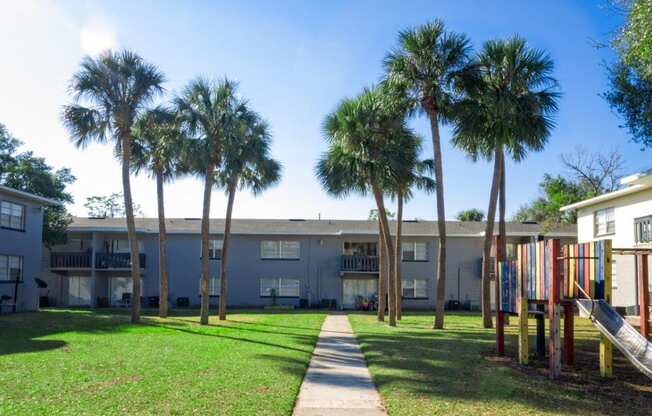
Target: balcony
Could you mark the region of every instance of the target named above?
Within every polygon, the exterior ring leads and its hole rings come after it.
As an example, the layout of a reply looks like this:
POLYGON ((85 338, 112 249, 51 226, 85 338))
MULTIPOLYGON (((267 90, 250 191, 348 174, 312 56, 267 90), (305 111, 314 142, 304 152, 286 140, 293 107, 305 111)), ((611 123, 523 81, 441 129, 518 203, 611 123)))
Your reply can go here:
POLYGON ((369 273, 378 273, 379 267, 378 257, 374 256, 354 255, 342 255, 341 260, 341 271, 344 272, 369 273))
POLYGON ((91 269, 91 253, 87 252, 83 252, 81 253, 51 253, 50 258, 50 269, 91 269))
MULTIPOLYGON (((95 269, 129 269, 131 266, 131 253, 96 253, 95 258, 95 269)), ((139 254, 140 268, 142 269, 146 267, 146 258, 144 253, 139 254)))

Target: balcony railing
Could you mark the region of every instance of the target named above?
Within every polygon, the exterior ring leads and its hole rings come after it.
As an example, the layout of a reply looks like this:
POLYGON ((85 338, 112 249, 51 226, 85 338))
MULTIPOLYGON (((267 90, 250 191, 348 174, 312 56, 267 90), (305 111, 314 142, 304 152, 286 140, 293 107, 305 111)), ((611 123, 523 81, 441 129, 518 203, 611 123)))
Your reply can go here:
POLYGON ((51 253, 50 260, 50 268, 55 269, 91 269, 91 253, 51 253))
MULTIPOLYGON (((131 253, 96 253, 95 258, 95 269, 129 269, 131 266, 131 253)), ((139 254, 140 268, 146 268, 146 259, 145 254, 139 254)))
POLYGON ((343 255, 341 259, 341 271, 356 272, 362 272, 373 273, 378 272, 379 268, 378 257, 374 256, 354 255, 343 255))

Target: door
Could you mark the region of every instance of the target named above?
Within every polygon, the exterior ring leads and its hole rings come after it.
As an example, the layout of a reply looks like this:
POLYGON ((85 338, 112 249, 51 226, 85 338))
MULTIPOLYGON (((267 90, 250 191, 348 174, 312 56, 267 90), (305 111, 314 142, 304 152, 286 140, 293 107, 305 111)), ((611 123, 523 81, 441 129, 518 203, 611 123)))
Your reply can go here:
POLYGON ((368 300, 377 295, 377 285, 378 283, 376 279, 342 279, 343 289, 342 307, 348 309, 356 307, 356 298, 361 297, 368 300))
POLYGON ((69 306, 87 306, 91 305, 91 278, 86 276, 70 276, 68 279, 68 302, 69 306))

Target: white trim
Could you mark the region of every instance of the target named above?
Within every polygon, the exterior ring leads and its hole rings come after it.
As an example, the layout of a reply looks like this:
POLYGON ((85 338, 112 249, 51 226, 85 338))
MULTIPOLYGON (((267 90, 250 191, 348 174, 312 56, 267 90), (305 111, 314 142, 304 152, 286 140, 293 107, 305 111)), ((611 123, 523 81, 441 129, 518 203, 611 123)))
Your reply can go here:
POLYGON ((56 205, 60 206, 62 203, 49 198, 42 197, 34 194, 22 191, 9 187, 0 184, 0 192, 1 192, 31 201, 32 202, 38 202, 44 205, 56 205))
POLYGON ((648 184, 636 184, 623 189, 619 190, 608 193, 572 204, 565 206, 560 208, 560 211, 567 211, 586 207, 598 204, 602 202, 608 201, 614 199, 627 195, 639 192, 650 188, 652 186, 648 184))

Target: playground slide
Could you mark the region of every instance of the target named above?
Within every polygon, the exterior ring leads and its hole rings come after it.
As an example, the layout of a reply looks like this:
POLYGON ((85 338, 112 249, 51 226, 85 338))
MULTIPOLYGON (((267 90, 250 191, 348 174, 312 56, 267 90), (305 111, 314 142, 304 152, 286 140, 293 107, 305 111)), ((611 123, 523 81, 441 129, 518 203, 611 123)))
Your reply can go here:
POLYGON ((652 379, 652 343, 647 340, 606 302, 603 300, 577 299, 576 302, 582 314, 589 317, 602 334, 618 348, 638 369, 652 379))

